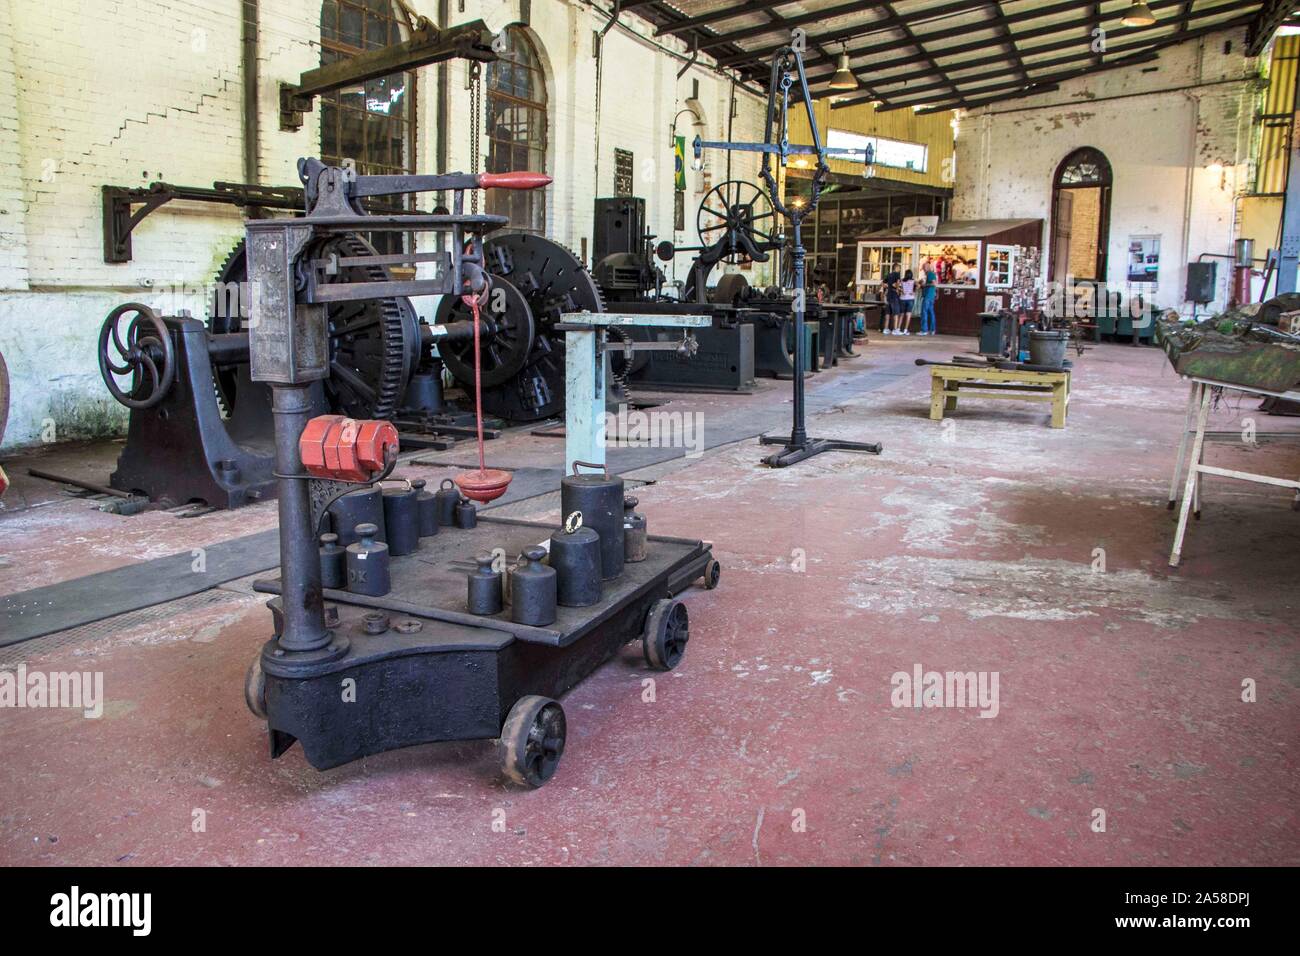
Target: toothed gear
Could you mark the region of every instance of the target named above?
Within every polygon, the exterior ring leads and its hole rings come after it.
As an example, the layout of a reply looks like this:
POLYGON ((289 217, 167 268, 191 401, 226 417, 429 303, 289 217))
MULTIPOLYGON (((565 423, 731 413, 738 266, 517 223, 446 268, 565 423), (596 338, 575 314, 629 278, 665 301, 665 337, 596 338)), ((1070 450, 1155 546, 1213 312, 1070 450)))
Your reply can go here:
MULTIPOLYGON (((532 317, 535 332, 531 349, 518 372, 501 384, 483 390, 484 413, 511 421, 535 421, 563 414, 564 407, 565 351, 564 334, 552 329, 566 314, 580 311, 605 312, 605 302, 595 282, 577 256, 560 244, 528 232, 496 233, 484 243, 486 266, 491 275, 502 277, 521 294, 532 317)), ((439 323, 454 317, 455 303, 445 298, 439 309, 439 323)), ((455 376, 461 384, 473 388, 472 367, 455 376)))
MULTIPOLYGON (((418 362, 419 340, 418 319, 407 298, 387 298, 326 305, 330 340, 331 376, 323 383, 331 410, 355 418, 391 418, 397 411, 406 386, 418 362)), ((231 310, 247 280, 246 244, 241 240, 227 257, 217 275, 218 284, 209 306, 208 329, 214 333, 237 332, 242 330, 242 314, 248 303, 231 310)), ((346 234, 325 240, 308 255, 314 259, 335 251, 342 257, 373 255, 375 250, 357 234, 346 234)), ((228 415, 238 397, 240 369, 232 366, 214 370, 218 395, 228 415)), ((334 281, 386 281, 392 277, 385 267, 371 266, 342 269, 334 281)))

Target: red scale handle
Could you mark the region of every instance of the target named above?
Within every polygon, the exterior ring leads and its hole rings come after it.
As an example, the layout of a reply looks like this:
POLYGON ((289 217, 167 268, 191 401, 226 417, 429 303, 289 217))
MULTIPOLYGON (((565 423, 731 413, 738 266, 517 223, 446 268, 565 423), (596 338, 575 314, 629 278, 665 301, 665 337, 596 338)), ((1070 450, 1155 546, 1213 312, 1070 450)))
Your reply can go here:
POLYGON ((516 171, 503 173, 482 173, 477 176, 478 185, 482 188, 500 188, 516 190, 525 190, 538 188, 548 185, 553 181, 551 177, 545 174, 526 171, 516 171))

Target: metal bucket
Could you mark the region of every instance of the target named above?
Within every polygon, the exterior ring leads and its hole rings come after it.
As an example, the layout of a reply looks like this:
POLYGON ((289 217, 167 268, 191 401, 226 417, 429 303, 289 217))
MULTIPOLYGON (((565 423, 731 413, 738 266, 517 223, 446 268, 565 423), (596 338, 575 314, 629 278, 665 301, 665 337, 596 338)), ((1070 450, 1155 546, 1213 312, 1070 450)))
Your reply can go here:
POLYGON ((1057 330, 1041 331, 1030 331, 1029 351, 1031 364, 1056 368, 1062 367, 1065 360, 1069 337, 1067 330, 1057 330))

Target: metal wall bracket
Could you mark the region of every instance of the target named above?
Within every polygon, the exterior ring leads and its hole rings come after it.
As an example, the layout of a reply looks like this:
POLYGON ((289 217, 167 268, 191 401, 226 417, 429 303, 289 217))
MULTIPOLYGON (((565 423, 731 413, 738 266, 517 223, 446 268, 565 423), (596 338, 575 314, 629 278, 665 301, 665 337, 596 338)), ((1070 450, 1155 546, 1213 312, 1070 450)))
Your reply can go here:
POLYGON ((492 34, 481 19, 441 30, 426 21, 407 40, 322 66, 302 73, 297 84, 280 83, 280 127, 282 131, 294 131, 301 128, 305 114, 313 109, 314 98, 322 94, 389 75, 456 58, 491 63, 499 58, 492 48, 492 34))
POLYGON ((131 233, 153 211, 173 200, 208 202, 253 209, 304 210, 304 191, 298 187, 272 187, 230 182, 215 182, 212 188, 180 186, 163 182, 153 182, 146 188, 134 188, 106 185, 101 187, 102 200, 103 258, 106 263, 124 263, 132 260, 131 233))

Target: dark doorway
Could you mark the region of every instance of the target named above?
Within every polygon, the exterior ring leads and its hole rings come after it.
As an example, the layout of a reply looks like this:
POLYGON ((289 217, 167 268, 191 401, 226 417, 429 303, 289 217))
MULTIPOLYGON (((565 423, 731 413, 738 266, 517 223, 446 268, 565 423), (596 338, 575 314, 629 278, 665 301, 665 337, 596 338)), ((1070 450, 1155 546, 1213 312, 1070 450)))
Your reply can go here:
POLYGON ((1104 154, 1092 147, 1083 147, 1069 154, 1058 166, 1053 185, 1051 259, 1051 274, 1054 281, 1064 283, 1068 275, 1079 281, 1105 281, 1106 276, 1112 170, 1104 154))

